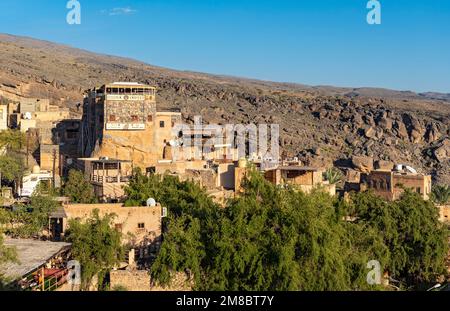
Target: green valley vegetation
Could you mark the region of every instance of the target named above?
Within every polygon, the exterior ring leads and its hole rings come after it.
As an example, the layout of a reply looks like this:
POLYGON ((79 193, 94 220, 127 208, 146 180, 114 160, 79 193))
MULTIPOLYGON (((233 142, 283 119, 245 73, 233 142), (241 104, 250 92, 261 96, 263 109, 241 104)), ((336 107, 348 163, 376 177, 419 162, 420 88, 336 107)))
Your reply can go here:
POLYGON ((333 167, 326 170, 323 175, 324 175, 325 180, 326 180, 331 184, 339 184, 343 182, 345 178, 344 177, 343 173, 338 169, 333 167))
POLYGON ((277 187, 269 183, 256 171, 251 172, 243 184, 244 194, 228 202, 225 207, 218 206, 198 184, 180 180, 173 176, 143 175, 138 169, 126 190, 128 197, 127 206, 144 205, 147 198, 153 198, 168 208, 169 214, 165 221, 163 241, 159 254, 151 268, 151 276, 162 285, 168 285, 175 272, 185 272, 193 279, 196 290, 381 290, 386 288, 380 285, 368 285, 367 278, 369 261, 376 260, 381 264, 381 273, 388 272, 392 278, 399 281, 397 285, 404 289, 417 288, 421 283, 433 282, 440 276, 446 273, 444 264, 447 250, 447 231, 438 221, 437 210, 432 203, 424 201, 416 194, 407 191, 400 201, 387 203, 369 193, 354 194, 348 202, 334 198, 318 189, 309 194, 277 187))
POLYGON ((25 166, 24 162, 25 156, 23 150, 25 143, 25 134, 17 130, 5 130, 0 132, 0 148, 1 152, 0 159, 0 181, 3 180, 9 183, 15 183, 15 186, 19 184, 25 170, 25 166))
POLYGON ((444 205, 448 203, 450 204, 450 186, 448 185, 436 185, 432 187, 431 199, 437 204, 444 205))
POLYGON ((58 203, 52 195, 44 195, 37 192, 31 198, 29 205, 16 205, 12 210, 0 209, 0 227, 2 227, 5 233, 9 236, 17 238, 40 238, 45 230, 48 228, 49 219, 49 215, 57 209, 58 203))
POLYGON ((62 195, 66 196, 74 203, 79 203, 88 204, 96 202, 94 191, 92 184, 87 181, 84 176, 83 172, 76 170, 70 170, 68 177, 62 189, 62 195))
POLYGON ((92 286, 96 286, 100 290, 108 289, 107 277, 109 272, 113 267, 117 266, 124 257, 124 249, 121 242, 121 233, 116 230, 111 226, 115 215, 111 214, 100 217, 97 208, 88 219, 81 221, 74 219, 70 220, 68 232, 66 233, 67 241, 72 243, 72 255, 80 264, 82 268, 81 273, 81 290, 89 290, 92 286))

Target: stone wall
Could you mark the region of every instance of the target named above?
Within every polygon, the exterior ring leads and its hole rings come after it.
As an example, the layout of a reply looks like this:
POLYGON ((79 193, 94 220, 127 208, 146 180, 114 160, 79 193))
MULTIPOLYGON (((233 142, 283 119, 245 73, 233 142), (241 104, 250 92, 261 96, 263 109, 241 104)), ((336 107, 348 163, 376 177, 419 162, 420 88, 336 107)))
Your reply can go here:
POLYGON ((117 270, 110 272, 110 288, 113 290, 119 287, 124 289, 128 291, 188 291, 192 290, 192 283, 188 281, 185 274, 179 273, 174 276, 170 285, 166 287, 161 286, 153 284, 148 271, 144 270, 117 270))

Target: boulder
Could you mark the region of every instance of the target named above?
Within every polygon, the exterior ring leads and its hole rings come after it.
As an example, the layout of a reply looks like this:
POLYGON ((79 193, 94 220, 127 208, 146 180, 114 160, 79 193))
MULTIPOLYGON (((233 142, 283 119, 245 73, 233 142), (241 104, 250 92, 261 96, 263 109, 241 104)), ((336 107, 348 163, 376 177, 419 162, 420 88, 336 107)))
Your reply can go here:
POLYGON ((362 172, 369 172, 373 170, 373 158, 371 157, 357 156, 353 156, 352 159, 352 164, 354 167, 356 169, 362 172))
POLYGON ((375 169, 379 170, 383 170, 390 171, 394 168, 394 163, 389 161, 380 160, 375 162, 375 169))
POLYGON ((408 132, 405 125, 402 121, 396 121, 394 127, 396 131, 396 135, 400 138, 403 139, 407 139, 408 137, 408 132))
POLYGON ((348 169, 346 173, 346 181, 349 183, 358 183, 359 185, 361 177, 361 173, 358 171, 350 169, 348 169))
POLYGON ((429 144, 430 143, 437 141, 441 136, 441 134, 436 124, 434 123, 432 123, 427 126, 426 140, 429 144))
POLYGON ((369 138, 374 138, 376 134, 376 130, 371 126, 364 128, 364 134, 367 138, 371 139, 369 138))
POLYGON ((434 151, 434 155, 437 160, 442 163, 450 159, 450 139, 446 138, 434 151))

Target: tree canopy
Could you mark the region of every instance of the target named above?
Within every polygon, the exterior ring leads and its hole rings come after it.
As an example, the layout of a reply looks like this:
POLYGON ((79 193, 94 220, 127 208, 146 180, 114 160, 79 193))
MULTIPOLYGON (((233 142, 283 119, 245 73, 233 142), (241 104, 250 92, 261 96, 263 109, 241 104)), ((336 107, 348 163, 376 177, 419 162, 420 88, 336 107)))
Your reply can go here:
POLYGON ((432 187, 431 199, 438 204, 443 205, 449 203, 450 203, 450 186, 448 185, 436 185, 432 187))
POLYGON ((81 290, 88 290, 92 284, 95 277, 98 277, 98 285, 99 289, 105 289, 105 277, 114 266, 119 264, 124 255, 124 249, 121 243, 121 233, 111 227, 114 216, 116 215, 110 214, 100 217, 98 209, 95 209, 90 218, 84 221, 73 219, 69 221, 69 228, 66 234, 68 242, 72 243, 72 254, 75 259, 78 260, 81 266, 81 290))
POLYGON ((447 233, 438 221, 436 208, 413 193, 407 192, 400 201, 387 203, 370 193, 355 194, 349 202, 334 198, 318 189, 307 195, 289 188, 281 189, 267 182, 254 170, 243 183, 245 191, 242 195, 230 201, 225 208, 217 205, 199 185, 172 176, 144 175, 137 171, 126 191, 129 197, 128 205, 144 204, 146 199, 152 197, 169 209, 161 250, 152 267, 152 276, 163 284, 168 284, 174 272, 184 271, 193 277, 196 289, 205 290, 374 290, 383 288, 367 284, 367 263, 372 260, 380 261, 382 272, 389 271, 392 277, 401 281, 403 287, 414 286, 421 282, 433 281, 443 273, 447 246, 447 233))
POLYGON ((70 170, 67 180, 64 184, 62 191, 63 195, 69 197, 73 203, 80 203, 87 204, 94 203, 96 200, 93 187, 85 178, 82 172, 78 170, 70 170))

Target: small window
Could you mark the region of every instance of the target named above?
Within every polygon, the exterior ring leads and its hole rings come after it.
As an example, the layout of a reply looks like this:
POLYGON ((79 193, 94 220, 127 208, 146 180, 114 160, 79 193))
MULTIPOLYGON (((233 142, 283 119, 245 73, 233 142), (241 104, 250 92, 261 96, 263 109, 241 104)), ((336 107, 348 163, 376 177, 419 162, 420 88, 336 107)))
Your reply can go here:
POLYGON ((138 229, 145 229, 145 223, 138 223, 138 229))
POLYGON ((416 192, 420 194, 421 193, 421 189, 422 188, 418 187, 416 188, 416 192))
POLYGON ((164 121, 160 121, 160 128, 164 128, 165 126, 165 122, 164 121))
POLYGON ((149 123, 150 122, 153 122, 153 116, 152 115, 148 115, 147 119, 149 123))
POLYGON ((115 122, 116 120, 116 116, 114 115, 109 115, 109 121, 111 122, 115 122))

